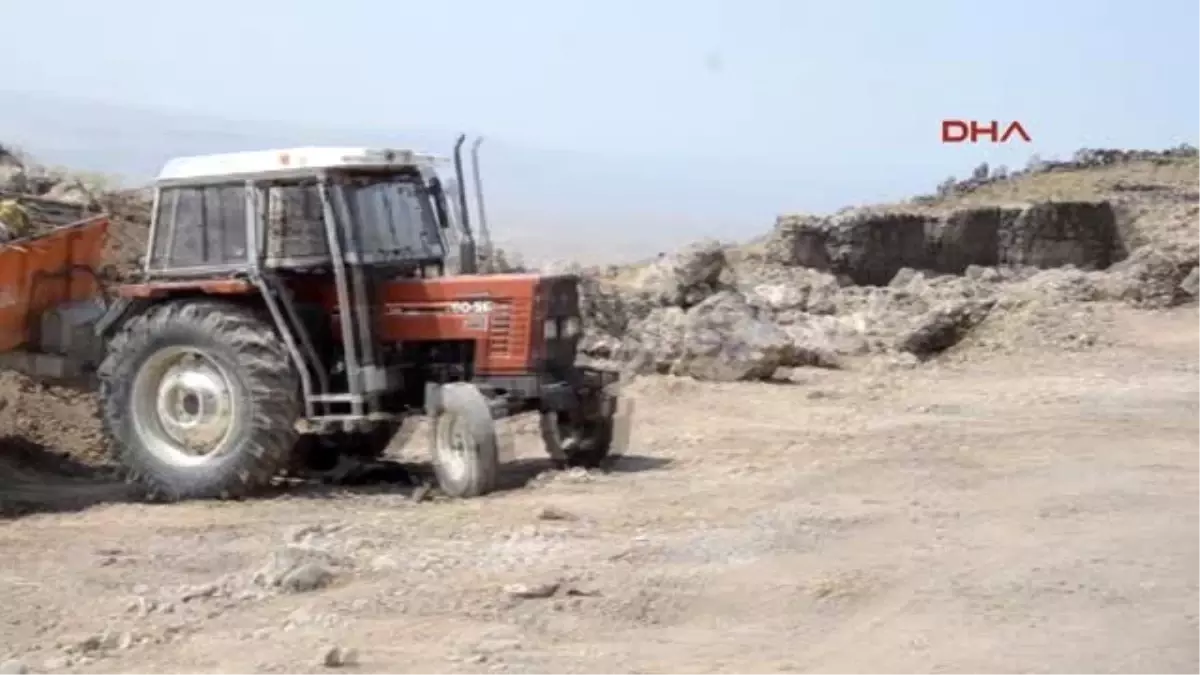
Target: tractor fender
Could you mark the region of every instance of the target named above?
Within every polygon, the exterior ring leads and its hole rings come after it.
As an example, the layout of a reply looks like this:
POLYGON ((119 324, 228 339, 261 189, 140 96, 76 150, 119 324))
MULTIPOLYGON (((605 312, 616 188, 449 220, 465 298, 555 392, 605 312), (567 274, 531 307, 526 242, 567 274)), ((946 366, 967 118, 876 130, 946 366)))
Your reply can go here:
POLYGON ((143 298, 119 297, 109 303, 104 313, 96 322, 93 330, 95 335, 106 341, 130 318, 139 314, 153 304, 151 300, 143 298))

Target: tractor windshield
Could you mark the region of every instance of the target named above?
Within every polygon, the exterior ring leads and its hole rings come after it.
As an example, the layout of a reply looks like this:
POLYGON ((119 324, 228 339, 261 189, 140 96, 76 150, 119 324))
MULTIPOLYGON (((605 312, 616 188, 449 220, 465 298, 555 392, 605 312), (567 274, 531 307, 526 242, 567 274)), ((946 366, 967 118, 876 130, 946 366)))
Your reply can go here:
POLYGON ((355 238, 349 245, 361 254, 364 263, 413 262, 441 260, 445 257, 445 245, 430 195, 420 177, 408 174, 351 174, 341 176, 332 184, 336 195, 333 201, 340 217, 355 238))

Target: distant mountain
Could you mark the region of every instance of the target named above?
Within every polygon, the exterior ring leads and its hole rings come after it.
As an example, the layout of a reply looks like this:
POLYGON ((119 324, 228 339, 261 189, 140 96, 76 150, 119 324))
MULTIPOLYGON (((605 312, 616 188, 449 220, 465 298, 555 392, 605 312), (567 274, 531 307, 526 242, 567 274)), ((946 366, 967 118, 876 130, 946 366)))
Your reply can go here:
MULTIPOLYGON (((776 212, 766 195, 748 194, 746 181, 731 181, 726 166, 707 171, 668 161, 602 156, 517 146, 500 139, 487 139, 481 150, 489 219, 496 242, 520 251, 529 261, 571 258, 591 263, 644 257, 700 237, 746 238, 767 230, 776 212)), ((454 140, 454 132, 423 129, 362 130, 306 127, 285 123, 223 120, 209 117, 73 99, 51 95, 0 91, 0 142, 11 143, 50 165, 114 174, 133 184, 150 180, 167 158, 180 155, 306 145, 375 145, 402 146, 449 154, 454 140)))

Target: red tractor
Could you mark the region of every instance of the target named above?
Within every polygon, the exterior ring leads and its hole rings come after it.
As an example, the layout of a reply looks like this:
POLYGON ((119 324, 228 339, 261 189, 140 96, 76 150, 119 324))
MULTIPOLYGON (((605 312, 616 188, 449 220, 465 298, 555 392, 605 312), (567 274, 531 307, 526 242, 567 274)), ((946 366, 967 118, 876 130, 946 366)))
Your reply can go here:
POLYGON ((425 413, 433 419, 433 465, 440 490, 452 497, 475 497, 494 489, 500 458, 495 419, 536 410, 549 455, 563 464, 592 466, 603 462, 622 435, 614 373, 575 365, 582 329, 578 277, 567 275, 479 274, 462 177, 461 137, 454 150, 457 200, 444 189, 437 158, 401 149, 307 148, 179 158, 166 163, 155 185, 148 247, 141 280, 100 293, 95 274, 107 221, 94 218, 0 250, 11 258, 11 279, 0 279, 0 295, 18 300, 0 318, 0 350, 23 350, 20 356, 35 360, 58 354, 66 364, 92 364, 98 376, 104 428, 122 464, 152 492, 168 500, 248 495, 303 459, 328 465, 342 455, 375 456, 383 452, 408 414, 425 413), (447 258, 457 258, 457 273, 448 273, 447 258))

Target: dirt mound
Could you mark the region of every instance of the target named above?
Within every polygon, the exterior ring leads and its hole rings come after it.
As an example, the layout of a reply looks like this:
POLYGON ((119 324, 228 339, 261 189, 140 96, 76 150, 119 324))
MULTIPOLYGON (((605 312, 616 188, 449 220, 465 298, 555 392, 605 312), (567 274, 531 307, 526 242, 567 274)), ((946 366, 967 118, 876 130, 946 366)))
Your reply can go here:
POLYGON ((78 510, 98 503, 130 500, 135 494, 112 470, 82 463, 25 438, 10 435, 0 437, 0 517, 9 517, 44 511, 69 511, 78 510))
POLYGON ((42 384, 20 374, 0 371, 0 435, 0 455, 9 449, 4 437, 19 438, 42 447, 51 448, 87 465, 101 465, 107 463, 107 455, 97 412, 97 403, 93 394, 72 388, 42 384))
POLYGON ((43 385, 17 373, 0 372, 0 517, 43 511, 77 510, 97 503, 129 499, 132 493, 117 476, 108 456, 96 411, 96 400, 91 393, 65 387, 43 385))

